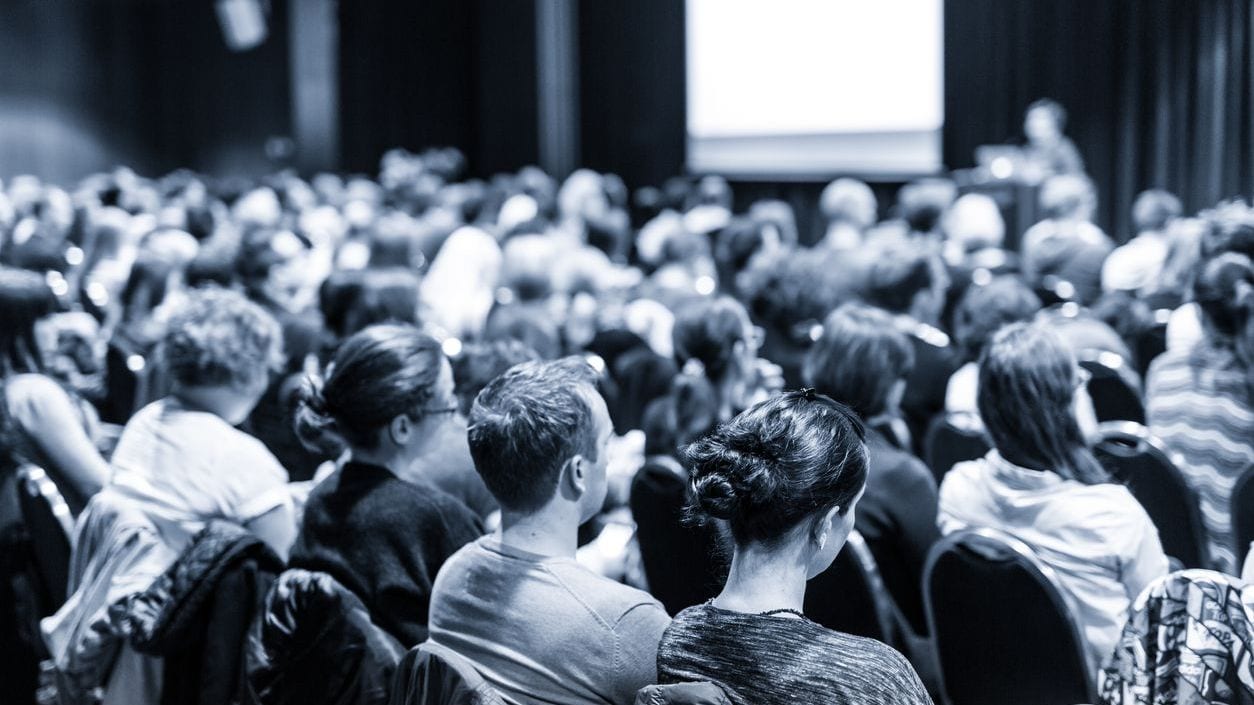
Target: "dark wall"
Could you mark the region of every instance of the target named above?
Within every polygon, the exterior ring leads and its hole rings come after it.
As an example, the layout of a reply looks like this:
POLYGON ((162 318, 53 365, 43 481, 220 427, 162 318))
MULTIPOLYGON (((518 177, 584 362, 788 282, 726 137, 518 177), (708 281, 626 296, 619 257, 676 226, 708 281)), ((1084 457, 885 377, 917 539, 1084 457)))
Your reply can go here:
POLYGON ((686 119, 685 4, 679 0, 583 0, 579 5, 579 55, 582 164, 594 169, 620 174, 631 187, 658 183, 683 171, 685 155, 686 119))
POLYGON ((473 173, 481 176, 537 162, 538 152, 536 120, 535 19, 534 0, 507 2, 447 0, 382 0, 366 5, 344 2, 340 3, 340 40, 341 145, 345 169, 373 173, 382 154, 392 146, 418 150, 431 146, 456 145, 466 153, 473 173))
POLYGON ((279 165, 264 157, 267 138, 287 135, 290 129, 285 1, 271 0, 270 37, 262 47, 238 55, 227 50, 210 2, 168 2, 164 0, 131 0, 127 2, 85 2, 81 0, 8 0, 0 4, 0 176, 31 172, 59 181, 71 181, 91 172, 126 163, 150 174, 187 166, 217 173, 258 173, 279 165))

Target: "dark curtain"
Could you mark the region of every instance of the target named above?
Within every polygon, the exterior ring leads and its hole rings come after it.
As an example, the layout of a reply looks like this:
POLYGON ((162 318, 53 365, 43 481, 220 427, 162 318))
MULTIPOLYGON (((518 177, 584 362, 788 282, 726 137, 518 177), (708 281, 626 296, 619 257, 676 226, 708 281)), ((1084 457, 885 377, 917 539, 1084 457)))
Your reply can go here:
POLYGON ((1141 189, 1161 186, 1178 194, 1191 212, 1222 199, 1254 193, 1254 118, 1249 100, 1254 83, 1254 57, 1250 45, 1254 14, 1247 0, 956 0, 946 2, 944 154, 949 167, 972 166, 974 148, 981 144, 1020 140, 1023 111, 1034 98, 1051 97, 1068 107, 1069 129, 1101 194, 1098 222, 1120 241, 1129 237, 1131 203, 1141 189))

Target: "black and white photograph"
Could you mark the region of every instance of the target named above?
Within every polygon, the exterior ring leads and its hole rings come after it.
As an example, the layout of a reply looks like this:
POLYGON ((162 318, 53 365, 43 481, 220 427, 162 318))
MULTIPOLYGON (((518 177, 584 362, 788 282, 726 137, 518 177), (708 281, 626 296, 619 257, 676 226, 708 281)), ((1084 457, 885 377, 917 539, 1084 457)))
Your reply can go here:
POLYGON ((0 0, 0 705, 1254 705, 1254 0, 0 0))

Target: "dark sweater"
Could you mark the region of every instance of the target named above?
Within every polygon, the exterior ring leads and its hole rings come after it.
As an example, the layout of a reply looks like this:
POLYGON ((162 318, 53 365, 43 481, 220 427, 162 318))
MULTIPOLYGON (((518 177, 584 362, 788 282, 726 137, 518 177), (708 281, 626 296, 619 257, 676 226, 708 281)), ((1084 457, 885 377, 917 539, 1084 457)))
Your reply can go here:
POLYGON ((931 701, 914 670, 901 654, 880 642, 826 629, 812 621, 780 616, 763 616, 723 610, 708 604, 682 610, 665 632, 658 649, 658 676, 660 684, 709 681, 720 687, 736 705, 853 705, 930 705, 931 701))
POLYGON ((866 489, 857 506, 856 528, 866 541, 875 559, 886 587, 916 634, 927 634, 921 594, 922 572, 929 549, 939 538, 937 523, 938 490, 933 475, 919 459, 895 446, 877 429, 867 428, 867 442, 870 464, 866 489))
POLYGON ((291 567, 326 572, 361 598, 371 613, 373 620, 409 648, 427 638, 428 610, 432 584, 442 563, 462 546, 484 534, 480 520, 462 503, 433 487, 424 487, 400 480, 385 468, 350 461, 314 488, 308 499, 300 532, 288 561, 291 567))

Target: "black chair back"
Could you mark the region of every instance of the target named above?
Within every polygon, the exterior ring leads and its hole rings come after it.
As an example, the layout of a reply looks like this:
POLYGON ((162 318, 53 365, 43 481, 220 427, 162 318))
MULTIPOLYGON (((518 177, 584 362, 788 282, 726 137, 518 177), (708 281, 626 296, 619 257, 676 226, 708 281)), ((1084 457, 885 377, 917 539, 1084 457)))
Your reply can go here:
POLYGON ((925 609, 937 649, 945 693, 950 705, 1064 705, 1096 702, 1079 629, 1051 570, 1039 562, 1030 548, 1015 538, 983 528, 956 532, 937 543, 930 551, 924 574, 925 609))
POLYGON ((672 615, 685 608, 702 603, 720 592, 726 577, 725 560, 720 559, 718 536, 712 527, 697 527, 685 523, 684 516, 687 494, 687 481, 685 472, 676 460, 668 456, 651 456, 633 479, 629 502, 637 528, 637 539, 646 578, 651 592, 672 615))
POLYGON ((894 644, 895 625, 899 623, 895 607, 884 585, 873 556, 865 541, 857 531, 853 531, 831 566, 807 584, 804 612, 812 620, 828 628, 846 633, 875 639, 890 645, 894 644))
POLYGON ((1145 411, 1140 392, 1140 381, 1135 372, 1121 356, 1107 351, 1082 351, 1078 356, 1078 363, 1091 374, 1087 386, 1098 421, 1130 421, 1141 424, 1145 423, 1145 411))
POLYGON ((19 468, 19 501, 23 520, 30 535, 35 565, 41 585, 40 606, 43 616, 49 615, 61 606, 67 597, 68 579, 74 523, 70 510, 55 484, 42 468, 30 464, 19 468))
POLYGON ((1254 538, 1254 462, 1243 471, 1234 487, 1231 502, 1230 512, 1234 544, 1233 548, 1238 564, 1237 569, 1240 570, 1242 561, 1248 553, 1254 538))
POLYGON ((1148 372, 1149 366, 1156 357, 1166 351, 1166 336, 1167 324, 1171 313, 1171 309, 1159 309, 1154 312, 1155 320, 1153 325, 1140 332, 1132 342, 1136 359, 1138 373, 1144 379, 1148 372))
POLYGON ((1176 466, 1162 442, 1151 435, 1145 427, 1132 422, 1108 422, 1102 424, 1093 451, 1098 460, 1113 477, 1125 485, 1142 505, 1158 530, 1164 551, 1181 562, 1187 568, 1202 568, 1208 565, 1206 537, 1196 496, 1176 466))
POLYGON ((925 460, 932 471, 939 485, 945 474, 957 463, 973 460, 983 457, 993 446, 984 432, 960 423, 953 415, 943 414, 936 417, 929 425, 924 442, 925 460))

